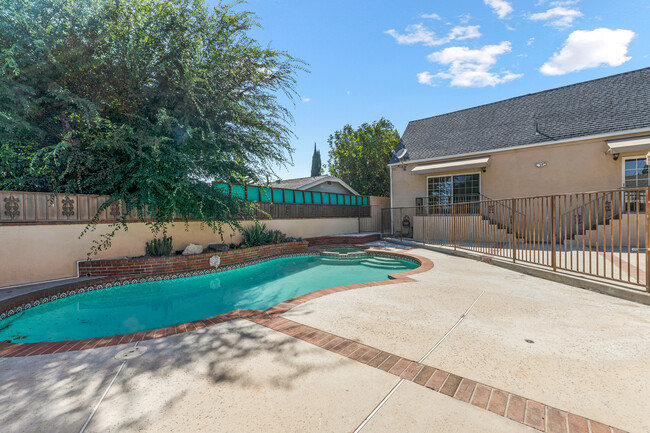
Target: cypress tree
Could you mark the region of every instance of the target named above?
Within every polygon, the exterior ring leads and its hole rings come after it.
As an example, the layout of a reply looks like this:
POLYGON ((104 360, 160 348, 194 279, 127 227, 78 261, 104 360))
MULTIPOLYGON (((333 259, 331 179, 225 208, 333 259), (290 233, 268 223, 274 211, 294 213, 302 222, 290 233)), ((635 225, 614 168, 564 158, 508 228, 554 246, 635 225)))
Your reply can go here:
POLYGON ((322 170, 320 151, 316 149, 316 142, 314 145, 314 150, 312 158, 311 173, 312 177, 320 175, 322 170))

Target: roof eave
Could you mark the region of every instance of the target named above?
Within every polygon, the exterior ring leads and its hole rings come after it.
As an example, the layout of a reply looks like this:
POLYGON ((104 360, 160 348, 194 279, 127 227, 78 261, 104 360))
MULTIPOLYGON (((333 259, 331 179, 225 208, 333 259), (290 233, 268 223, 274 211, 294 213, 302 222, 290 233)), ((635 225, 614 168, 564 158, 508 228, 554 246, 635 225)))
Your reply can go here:
POLYGON ((478 155, 488 154, 507 151, 545 146, 555 144, 560 144, 586 140, 604 138, 630 134, 650 132, 650 127, 642 128, 598 134, 582 136, 565 139, 548 141, 504 148, 500 148, 460 154, 453 154, 444 156, 399 162, 389 163, 388 167, 399 166, 403 164, 409 164, 443 160, 454 158, 461 158, 478 155))
POLYGON ((338 178, 333 177, 321 179, 302 186, 297 189, 304 190, 316 186, 325 182, 328 181, 336 182, 340 184, 345 188, 347 189, 355 195, 360 195, 359 193, 342 180, 338 178))

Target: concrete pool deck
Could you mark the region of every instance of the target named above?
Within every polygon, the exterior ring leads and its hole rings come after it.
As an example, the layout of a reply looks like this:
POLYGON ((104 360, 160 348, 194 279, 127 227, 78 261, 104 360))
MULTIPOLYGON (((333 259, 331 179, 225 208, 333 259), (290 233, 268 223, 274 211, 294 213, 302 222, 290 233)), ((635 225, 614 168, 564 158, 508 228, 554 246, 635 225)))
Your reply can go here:
MULTIPOLYGON (((342 341, 357 342, 386 353, 416 361, 435 348, 420 364, 449 372, 454 376, 492 386, 495 402, 501 390, 601 423, 592 423, 591 433, 619 431, 606 426, 639 433, 650 431, 647 409, 650 395, 650 307, 532 277, 479 262, 414 248, 407 252, 431 259, 435 265, 432 270, 410 277, 416 281, 337 292, 308 301, 283 314, 285 323, 297 323, 300 329, 287 333, 247 320, 239 319, 175 336, 140 342, 148 351, 123 365, 113 355, 134 344, 99 348, 78 352, 0 359, 0 423, 5 431, 79 432, 112 380, 116 378, 84 431, 98 431, 306 431, 351 432, 363 424, 361 431, 520 432, 541 431, 461 400, 462 382, 454 398, 420 385, 415 370, 407 381, 370 364, 354 360, 355 354, 307 343, 317 332, 329 333, 342 341)), ((552 424, 553 415, 548 408, 543 420, 546 431, 566 431, 572 418, 566 418, 564 427, 552 424)), ((581 427, 574 422, 571 432, 581 427)))

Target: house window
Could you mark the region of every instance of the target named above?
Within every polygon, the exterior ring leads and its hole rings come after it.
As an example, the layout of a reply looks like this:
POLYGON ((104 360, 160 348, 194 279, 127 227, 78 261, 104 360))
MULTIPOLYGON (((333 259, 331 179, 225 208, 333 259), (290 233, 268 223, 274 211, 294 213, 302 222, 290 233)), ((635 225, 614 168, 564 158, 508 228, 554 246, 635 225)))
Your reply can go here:
MULTIPOLYGON (((646 157, 641 158, 628 158, 624 160, 624 188, 644 188, 650 186, 649 167, 646 162, 646 157)), ((627 212, 645 212, 645 194, 642 192, 636 192, 632 191, 624 195, 625 199, 625 208, 627 212)))
POLYGON ((632 158, 624 160, 624 188, 630 188, 645 187, 649 186, 649 172, 645 157, 643 158, 632 158))
POLYGON ((428 177, 428 195, 430 204, 441 204, 460 203, 478 201, 480 198, 480 174, 478 173, 460 175, 428 177))

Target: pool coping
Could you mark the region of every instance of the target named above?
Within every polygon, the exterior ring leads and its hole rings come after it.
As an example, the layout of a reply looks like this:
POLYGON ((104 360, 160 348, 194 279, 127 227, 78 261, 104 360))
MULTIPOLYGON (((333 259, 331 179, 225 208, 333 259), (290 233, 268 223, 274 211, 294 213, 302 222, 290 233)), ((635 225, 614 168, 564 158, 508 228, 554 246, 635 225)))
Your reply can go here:
MULTIPOLYGON (((165 327, 125 334, 76 340, 34 343, 16 343, 0 342, 0 358, 34 356, 85 350, 160 338, 192 331, 241 318, 270 318, 278 316, 305 302, 333 293, 361 288, 417 281, 409 277, 430 270, 434 267, 433 262, 425 257, 402 252, 388 251, 371 247, 365 251, 378 256, 386 256, 411 259, 420 264, 418 268, 390 275, 387 280, 345 285, 318 290, 283 301, 265 310, 237 309, 204 319, 165 327)), ((280 258, 319 254, 316 252, 278 256, 217 270, 198 271, 181 274, 167 274, 139 279, 109 277, 93 280, 89 282, 67 284, 43 290, 50 301, 70 295, 86 292, 86 287, 91 287, 95 290, 126 284, 165 279, 180 278, 224 271, 280 258)), ((32 302, 36 305, 41 305, 38 299, 45 295, 41 291, 19 296, 5 301, 12 304, 3 308, 1 313, 6 314, 5 309, 17 304, 22 305, 32 302)), ((23 310, 19 305, 14 312, 10 316, 23 310)))

